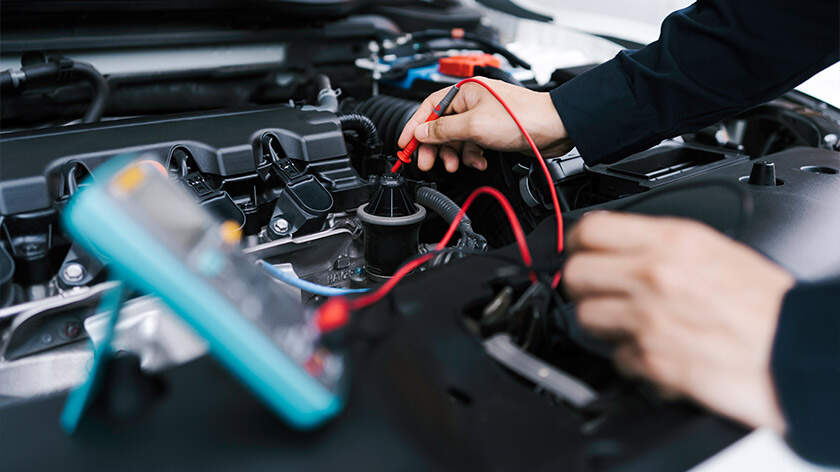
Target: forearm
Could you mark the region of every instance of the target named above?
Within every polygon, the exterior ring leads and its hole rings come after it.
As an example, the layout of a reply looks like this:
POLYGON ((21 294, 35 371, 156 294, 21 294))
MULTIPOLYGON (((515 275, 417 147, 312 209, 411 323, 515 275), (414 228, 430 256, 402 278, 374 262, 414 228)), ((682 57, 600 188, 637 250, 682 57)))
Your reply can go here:
POLYGON ((840 45, 840 4, 835 0, 816 0, 796 2, 777 0, 760 2, 715 0, 702 1, 671 15, 664 22, 659 40, 637 51, 624 51, 612 60, 564 84, 551 92, 551 97, 567 131, 587 163, 610 162, 658 143, 663 139, 701 128, 722 118, 779 96, 838 60, 840 45))
POLYGON ((780 406, 787 422, 787 436, 793 448, 807 459, 824 464, 840 465, 840 368, 840 280, 831 283, 799 285, 789 292, 784 300, 773 348, 772 359, 772 371, 780 406))

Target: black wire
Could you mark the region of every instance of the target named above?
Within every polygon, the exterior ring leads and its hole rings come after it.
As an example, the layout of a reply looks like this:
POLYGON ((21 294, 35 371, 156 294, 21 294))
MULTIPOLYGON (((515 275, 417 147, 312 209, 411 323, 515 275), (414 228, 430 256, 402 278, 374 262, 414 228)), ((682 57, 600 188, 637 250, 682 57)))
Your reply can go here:
POLYGON ((421 259, 430 255, 434 257, 438 255, 450 253, 460 253, 466 255, 481 257, 485 257, 490 259, 494 259, 519 267, 530 270, 523 262, 513 257, 499 254, 476 250, 455 246, 438 249, 433 249, 414 257, 403 264, 406 265, 415 261, 421 259))
POLYGON ((455 246, 451 246, 440 249, 433 249, 412 258, 401 265, 406 265, 429 255, 436 256, 441 254, 454 253, 460 253, 469 256, 483 257, 500 261, 523 270, 521 272, 535 272, 537 275, 544 274, 552 277, 561 264, 559 262, 527 266, 521 259, 492 252, 488 252, 455 246))
MULTIPOLYGON (((68 72, 73 76, 84 79, 92 86, 92 99, 82 119, 82 123, 91 123, 99 121, 103 115, 110 95, 110 87, 103 75, 89 63, 74 61, 68 58, 56 57, 45 62, 24 66, 19 70, 23 75, 20 84, 15 86, 24 86, 26 82, 47 79, 62 81, 68 77, 68 72)), ((6 89, 13 85, 11 81, 11 71, 4 71, 0 76, 0 89, 6 89)))
POLYGON ((498 53, 507 59, 513 65, 517 65, 527 69, 531 69, 531 65, 500 44, 494 41, 469 32, 464 32, 462 37, 452 37, 452 30, 432 29, 411 33, 413 41, 423 43, 437 39, 448 39, 454 42, 470 42, 475 43, 492 52, 498 53))

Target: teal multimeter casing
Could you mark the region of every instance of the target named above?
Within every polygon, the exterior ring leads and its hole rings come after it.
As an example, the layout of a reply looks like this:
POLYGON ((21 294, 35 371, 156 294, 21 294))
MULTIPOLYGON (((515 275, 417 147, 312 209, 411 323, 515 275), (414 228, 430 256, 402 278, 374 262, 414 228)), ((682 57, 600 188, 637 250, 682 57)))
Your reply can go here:
POLYGON ((211 354, 217 358, 279 415, 293 426, 302 429, 315 427, 339 412, 343 405, 342 389, 344 374, 343 357, 319 345, 319 330, 306 315, 301 304, 282 289, 240 251, 238 244, 238 229, 218 221, 183 189, 169 181, 159 163, 120 156, 97 168, 92 177, 70 201, 63 214, 64 225, 77 242, 107 261, 113 274, 138 290, 158 296, 208 343, 211 354))

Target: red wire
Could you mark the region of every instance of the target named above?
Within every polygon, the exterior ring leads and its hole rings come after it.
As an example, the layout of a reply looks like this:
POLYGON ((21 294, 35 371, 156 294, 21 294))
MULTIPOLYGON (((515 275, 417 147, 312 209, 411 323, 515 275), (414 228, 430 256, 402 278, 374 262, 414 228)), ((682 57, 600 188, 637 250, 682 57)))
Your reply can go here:
MULTIPOLYGON (((499 102, 515 123, 526 140, 537 159, 537 161, 541 167, 548 184, 556 217, 557 245, 557 250, 558 254, 562 253, 564 248, 563 229, 563 221, 558 198, 552 177, 537 146, 527 131, 503 99, 488 85, 479 79, 473 78, 468 78, 459 82, 456 86, 460 88, 464 83, 476 83, 484 88, 499 102)), ((561 276, 559 269, 555 274, 552 281, 552 287, 556 288, 559 283, 561 276)))
MULTIPOLYGON (((436 246, 436 250, 443 249, 448 243, 454 234, 458 225, 475 198, 482 194, 489 194, 495 197, 502 206, 512 227, 523 260, 527 266, 531 267, 532 259, 521 226, 511 205, 501 192, 491 187, 481 187, 472 192, 453 221, 444 237, 436 246)), ((541 168, 548 184, 556 217, 557 245, 557 253, 562 253, 564 247, 562 215, 553 179, 538 148, 530 135, 504 100, 487 84, 477 78, 468 78, 459 82, 456 87, 460 88, 464 83, 475 83, 486 89, 502 106, 515 123, 529 145, 541 168)), ((357 310, 368 306, 381 300, 403 277, 433 257, 432 253, 412 261, 403 266, 384 284, 372 293, 363 296, 350 301, 350 310, 357 310)), ((552 281, 552 287, 556 289, 561 277, 559 269, 555 274, 552 281)), ((403 161, 398 160, 392 169, 392 173, 398 170, 403 161)), ((531 277, 535 281, 535 276, 532 272, 531 277)))
MULTIPOLYGON (((501 205, 509 221, 515 236, 522 259, 526 266, 530 267, 532 263, 532 258, 526 242, 524 232, 513 208, 504 195, 495 188, 484 186, 473 191, 466 200, 460 211, 453 220, 444 236, 435 246, 435 250, 444 249, 453 236, 460 222, 475 199, 482 194, 492 195, 501 205)), ((412 271, 432 258, 435 254, 428 254, 404 265, 384 284, 374 292, 349 301, 350 310, 358 310, 377 302, 393 289, 400 280, 412 271)), ((532 272, 531 277, 535 281, 535 276, 532 272)))

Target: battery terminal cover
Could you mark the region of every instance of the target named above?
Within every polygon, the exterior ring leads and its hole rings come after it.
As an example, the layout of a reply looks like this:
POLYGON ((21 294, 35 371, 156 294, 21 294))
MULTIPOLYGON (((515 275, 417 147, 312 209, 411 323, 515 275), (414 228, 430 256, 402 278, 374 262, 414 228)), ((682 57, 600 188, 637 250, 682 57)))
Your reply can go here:
POLYGON ((482 53, 477 54, 471 54, 446 57, 439 60, 438 71, 442 74, 458 77, 474 77, 476 67, 494 67, 499 68, 501 64, 500 60, 492 54, 482 53))

